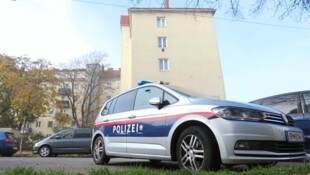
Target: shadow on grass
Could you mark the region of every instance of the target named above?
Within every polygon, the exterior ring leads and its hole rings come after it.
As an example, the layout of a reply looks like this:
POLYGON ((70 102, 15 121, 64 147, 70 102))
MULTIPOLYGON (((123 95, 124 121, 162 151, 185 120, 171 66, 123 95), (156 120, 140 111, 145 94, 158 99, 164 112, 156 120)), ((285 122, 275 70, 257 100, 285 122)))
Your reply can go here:
MULTIPOLYGON (((152 169, 157 170, 169 170, 173 171, 176 170, 180 170, 180 169, 177 162, 163 161, 157 163, 153 163, 149 161, 145 160, 136 160, 138 161, 128 159, 128 161, 120 162, 113 162, 113 161, 108 164, 109 167, 120 168, 126 167, 129 168, 134 168, 139 167, 152 169)), ((220 169, 221 170, 226 170, 230 171, 239 172, 246 171, 250 169, 245 165, 226 166, 222 165, 220 169)))

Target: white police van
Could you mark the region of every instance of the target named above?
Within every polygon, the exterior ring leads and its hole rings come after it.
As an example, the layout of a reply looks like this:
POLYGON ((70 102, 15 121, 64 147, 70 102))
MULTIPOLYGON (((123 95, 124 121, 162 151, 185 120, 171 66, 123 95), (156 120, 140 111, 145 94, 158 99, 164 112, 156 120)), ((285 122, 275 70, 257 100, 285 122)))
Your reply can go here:
POLYGON ((146 83, 111 99, 104 105, 94 125, 92 143, 92 153, 95 164, 107 164, 112 157, 120 157, 148 159, 152 162, 158 162, 162 160, 178 161, 179 167, 194 170, 218 170, 221 165, 252 164, 265 164, 285 160, 302 159, 306 157, 304 147, 303 134, 301 130, 293 126, 294 122, 290 117, 272 109, 263 106, 225 101, 193 95, 179 88, 153 83, 146 83))

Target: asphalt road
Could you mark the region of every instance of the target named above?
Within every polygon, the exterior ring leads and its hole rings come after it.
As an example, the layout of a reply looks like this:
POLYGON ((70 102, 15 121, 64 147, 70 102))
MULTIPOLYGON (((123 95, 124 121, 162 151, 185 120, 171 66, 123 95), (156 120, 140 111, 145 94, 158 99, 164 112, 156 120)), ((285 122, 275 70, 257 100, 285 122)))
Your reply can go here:
MULTIPOLYGON (((86 173, 93 169, 97 169, 101 168, 106 167, 111 170, 116 170, 122 168, 128 168, 137 166, 141 166, 156 169, 178 169, 178 165, 173 162, 163 162, 156 164, 151 164, 148 160, 132 159, 127 159, 117 158, 111 159, 108 166, 102 166, 96 165, 90 157, 52 157, 48 158, 34 157, 0 157, 0 173, 4 171, 9 168, 24 167, 32 167, 36 170, 40 171, 41 170, 46 170, 51 169, 53 170, 58 169, 62 169, 68 172, 75 173, 79 172, 80 173, 86 173)), ((305 162, 280 162, 275 166, 282 166, 303 165, 305 162)), ((243 169, 247 166, 238 166, 240 167, 235 167, 235 169, 243 169)))

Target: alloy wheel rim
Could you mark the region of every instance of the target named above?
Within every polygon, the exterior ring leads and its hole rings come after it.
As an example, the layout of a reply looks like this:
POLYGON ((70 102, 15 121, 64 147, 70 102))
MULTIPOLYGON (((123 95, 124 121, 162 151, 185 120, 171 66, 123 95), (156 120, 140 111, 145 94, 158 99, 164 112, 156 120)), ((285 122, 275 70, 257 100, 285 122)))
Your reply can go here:
POLYGON ((184 168, 197 171, 198 170, 200 170, 203 164, 204 160, 204 147, 202 143, 198 137, 194 135, 188 135, 182 140, 181 144, 181 148, 180 152, 181 162, 184 168))
POLYGON ((45 147, 43 148, 42 148, 40 152, 43 157, 46 157, 49 153, 49 149, 45 147))
POLYGON ((94 157, 97 162, 101 157, 103 152, 103 144, 102 140, 97 140, 96 144, 95 142, 94 151, 94 157))

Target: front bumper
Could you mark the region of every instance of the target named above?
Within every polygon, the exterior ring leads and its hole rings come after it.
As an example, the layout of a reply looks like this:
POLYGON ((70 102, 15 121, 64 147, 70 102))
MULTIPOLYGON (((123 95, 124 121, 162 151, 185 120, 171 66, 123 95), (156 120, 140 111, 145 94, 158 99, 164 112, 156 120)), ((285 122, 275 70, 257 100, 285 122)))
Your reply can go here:
POLYGON ((227 120, 221 118, 212 121, 215 127, 216 127, 215 136, 218 142, 221 155, 222 163, 225 164, 237 164, 260 163, 275 161, 281 161, 299 159, 304 159, 307 157, 305 153, 305 147, 304 142, 299 142, 291 143, 287 141, 286 132, 290 131, 293 132, 302 132, 301 130, 295 127, 277 124, 255 122, 239 121, 227 120), (240 149, 236 144, 242 142, 246 145, 240 149))
POLYGON ((32 150, 33 154, 38 154, 39 147, 33 147, 32 150))

